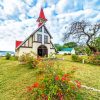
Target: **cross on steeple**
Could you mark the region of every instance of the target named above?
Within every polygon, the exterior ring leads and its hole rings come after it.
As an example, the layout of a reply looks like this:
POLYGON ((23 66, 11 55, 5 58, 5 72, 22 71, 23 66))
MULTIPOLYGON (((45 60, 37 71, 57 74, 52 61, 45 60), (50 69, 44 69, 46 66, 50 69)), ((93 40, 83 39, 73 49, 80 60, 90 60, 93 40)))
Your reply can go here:
POLYGON ((38 23, 39 21, 38 28, 40 26, 48 20, 46 19, 44 13, 43 8, 41 8, 39 16, 37 20, 38 23))

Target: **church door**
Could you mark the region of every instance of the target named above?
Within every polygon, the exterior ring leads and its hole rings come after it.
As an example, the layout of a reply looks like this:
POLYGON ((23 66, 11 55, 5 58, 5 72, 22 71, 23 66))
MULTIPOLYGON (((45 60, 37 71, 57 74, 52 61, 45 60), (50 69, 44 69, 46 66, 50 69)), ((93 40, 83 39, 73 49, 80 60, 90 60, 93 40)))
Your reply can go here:
POLYGON ((40 47, 39 45, 37 52, 38 52, 38 56, 45 57, 43 56, 48 56, 48 50, 46 46, 42 45, 40 47))

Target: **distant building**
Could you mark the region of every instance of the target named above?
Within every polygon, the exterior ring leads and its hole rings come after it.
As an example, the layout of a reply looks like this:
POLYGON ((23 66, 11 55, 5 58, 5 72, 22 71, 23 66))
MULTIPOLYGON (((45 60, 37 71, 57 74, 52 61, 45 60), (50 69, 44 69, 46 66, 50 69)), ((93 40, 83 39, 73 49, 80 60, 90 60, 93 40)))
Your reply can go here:
POLYGON ((55 53, 55 48, 51 40, 52 38, 52 37, 47 28, 45 25, 45 23, 47 20, 45 17, 42 7, 40 13, 38 20, 37 18, 37 22, 40 24, 38 24, 38 28, 29 36, 23 41, 16 41, 16 51, 15 49, 16 53, 16 56, 20 56, 24 53, 30 53, 31 51, 35 53, 36 55, 41 56, 47 56, 51 53, 55 53))
POLYGON ((60 51, 58 51, 58 54, 75 54, 75 49, 73 48, 64 48, 60 51))
POLYGON ((7 53, 11 54, 11 56, 15 55, 15 52, 11 51, 0 51, 0 56, 6 56, 7 53))

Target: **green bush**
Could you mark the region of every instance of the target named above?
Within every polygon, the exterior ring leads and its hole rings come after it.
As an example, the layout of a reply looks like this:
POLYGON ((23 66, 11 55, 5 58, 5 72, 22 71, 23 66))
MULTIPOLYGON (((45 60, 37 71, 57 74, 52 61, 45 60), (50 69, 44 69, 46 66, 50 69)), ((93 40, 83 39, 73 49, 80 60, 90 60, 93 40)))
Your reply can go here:
POLYGON ((77 62, 82 62, 83 60, 84 59, 80 56, 74 54, 73 56, 72 54, 72 61, 77 62))
MULTIPOLYGON (((33 100, 76 100, 80 95, 80 100, 82 100, 82 98, 79 91, 79 88, 81 88, 81 83, 79 81, 75 81, 74 78, 74 74, 75 70, 73 69, 68 72, 69 73, 64 73, 61 69, 57 67, 58 68, 54 68, 54 64, 50 61, 46 61, 44 67, 45 65, 45 70, 43 66, 42 65, 42 70, 44 70, 44 74, 43 72, 39 77, 39 72, 38 74, 37 81, 32 84, 32 85, 27 87, 27 91, 29 94, 29 95, 33 94, 33 100)), ((43 61, 42 63, 44 63, 43 61)), ((38 68, 40 68, 39 66, 38 68)))
POLYGON ((76 62, 76 60, 77 62, 79 58, 78 55, 73 54, 72 56, 72 60, 76 62))
POLYGON ((89 63, 97 65, 100 65, 100 54, 98 52, 97 54, 89 56, 89 63))
POLYGON ((22 55, 21 55, 18 60, 20 60, 18 61, 22 64, 27 64, 32 67, 33 67, 33 57, 30 53, 26 53, 22 55))
POLYGON ((9 60, 11 58, 11 54, 9 53, 7 53, 5 57, 6 57, 6 60, 9 60))

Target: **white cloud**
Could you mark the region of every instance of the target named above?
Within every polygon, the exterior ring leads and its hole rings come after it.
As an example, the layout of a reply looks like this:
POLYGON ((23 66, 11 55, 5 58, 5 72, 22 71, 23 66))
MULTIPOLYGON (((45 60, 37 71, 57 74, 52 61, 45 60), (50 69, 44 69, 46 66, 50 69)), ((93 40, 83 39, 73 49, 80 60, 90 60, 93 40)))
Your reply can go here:
MULTIPOLYGON (((5 8, 0 7, 0 19, 2 19, 5 21, 0 20, 0 49, 9 50, 9 49, 14 50, 15 44, 15 40, 23 40, 34 31, 37 27, 36 18, 37 20, 40 10, 42 3, 43 5, 43 0, 37 0, 37 1, 36 5, 35 2, 31 8, 31 6, 34 0, 3 0, 3 2, 0 2, 0 6, 1 5, 5 8), (15 18, 16 18, 20 19, 20 21, 16 21, 15 18), (9 20, 9 16, 14 16, 10 18, 12 20, 9 20), (31 17, 31 19, 28 19, 28 17, 31 17)), ((66 25, 68 27, 71 22, 75 20, 80 20, 84 19, 88 20, 92 22, 96 22, 99 21, 100 23, 100 7, 99 3, 97 6, 97 2, 100 0, 91 0, 91 3, 90 0, 82 0, 80 3, 80 0, 46 0, 47 4, 48 7, 44 8, 45 15, 48 20, 48 21, 46 24, 50 32, 53 37, 53 42, 56 43, 60 42, 61 44, 61 39, 63 36, 62 32, 63 34, 66 30, 65 29, 66 25), (55 15, 54 13, 55 11, 55 15), (56 15, 57 14, 59 15, 56 15)))

